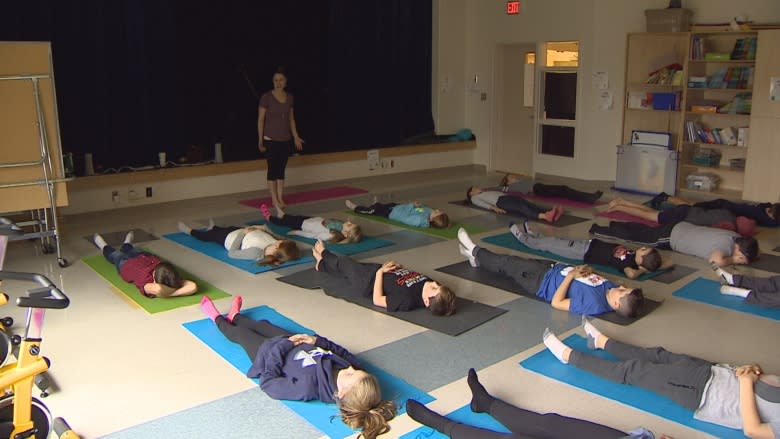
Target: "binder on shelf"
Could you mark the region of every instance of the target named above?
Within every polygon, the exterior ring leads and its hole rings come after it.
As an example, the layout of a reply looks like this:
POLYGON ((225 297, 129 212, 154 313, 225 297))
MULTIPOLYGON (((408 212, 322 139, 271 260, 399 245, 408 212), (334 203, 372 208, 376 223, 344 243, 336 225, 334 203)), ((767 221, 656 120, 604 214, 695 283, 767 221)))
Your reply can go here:
POLYGON ((672 149, 671 133, 667 132, 655 132, 649 131, 633 130, 631 137, 631 145, 652 146, 661 147, 669 149, 672 149))

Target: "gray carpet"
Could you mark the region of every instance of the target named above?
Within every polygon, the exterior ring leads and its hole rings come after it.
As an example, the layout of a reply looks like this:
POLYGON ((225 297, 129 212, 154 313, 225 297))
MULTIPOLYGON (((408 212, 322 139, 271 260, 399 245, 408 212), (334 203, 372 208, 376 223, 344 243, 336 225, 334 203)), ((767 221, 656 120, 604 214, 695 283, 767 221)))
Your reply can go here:
POLYGON ((431 391, 465 376, 469 368, 482 369, 543 342, 540 335, 547 326, 555 333, 566 331, 580 324, 582 317, 550 308, 548 304, 525 298, 520 298, 500 306, 510 311, 454 338, 434 331, 426 331, 365 352, 360 355, 373 364, 379 365, 388 372, 427 392, 431 391), (471 350, 464 350, 462 346, 469 346, 471 350))
POLYGON ((225 437, 244 438, 319 438, 322 433, 300 418, 297 414, 287 408, 279 401, 273 400, 257 387, 211 402, 101 437, 108 439, 132 439, 211 438, 225 437), (273 413, 273 416, 257 416, 262 413, 273 413))

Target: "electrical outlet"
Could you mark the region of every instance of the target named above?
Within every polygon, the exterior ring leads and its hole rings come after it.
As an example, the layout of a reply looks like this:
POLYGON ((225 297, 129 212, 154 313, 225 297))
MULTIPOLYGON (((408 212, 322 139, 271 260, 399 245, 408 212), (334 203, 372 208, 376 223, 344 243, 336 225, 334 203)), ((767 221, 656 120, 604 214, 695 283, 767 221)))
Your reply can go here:
POLYGON ((146 187, 146 196, 147 198, 151 198, 153 193, 152 191, 152 187, 146 187))

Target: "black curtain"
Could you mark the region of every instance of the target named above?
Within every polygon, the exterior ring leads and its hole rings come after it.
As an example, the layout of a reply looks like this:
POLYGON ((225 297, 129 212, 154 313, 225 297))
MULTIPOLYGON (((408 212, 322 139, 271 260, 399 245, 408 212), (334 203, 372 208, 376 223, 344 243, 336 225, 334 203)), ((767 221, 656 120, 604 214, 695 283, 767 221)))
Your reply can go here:
POLYGON ((296 119, 308 153, 397 145, 410 137, 432 131, 431 102, 431 0, 378 0, 280 1, 233 0, 218 3, 208 0, 33 0, 22 2, 5 2, 0 8, 0 40, 35 40, 52 42, 63 149, 78 156, 92 152, 97 169, 154 165, 159 151, 167 152, 170 160, 176 160, 195 150, 205 151, 204 159, 211 159, 214 142, 222 142, 225 160, 259 159, 257 147, 256 119, 259 95, 271 89, 271 78, 277 66, 284 66, 288 74, 288 89, 296 98, 296 119))

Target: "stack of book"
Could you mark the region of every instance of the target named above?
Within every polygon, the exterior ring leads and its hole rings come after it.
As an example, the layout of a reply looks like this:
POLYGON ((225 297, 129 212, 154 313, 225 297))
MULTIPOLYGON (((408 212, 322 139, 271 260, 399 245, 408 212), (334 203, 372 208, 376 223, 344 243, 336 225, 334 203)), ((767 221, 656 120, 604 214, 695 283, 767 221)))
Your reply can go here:
POLYGON ((738 128, 733 127, 715 128, 710 128, 703 125, 697 121, 686 121, 686 138, 688 142, 695 143, 720 144, 729 145, 737 145, 737 138, 738 128))
POLYGON ((752 88, 754 73, 754 66, 735 66, 733 67, 724 67, 717 70, 707 81, 707 88, 719 88, 742 89, 747 89, 752 88))
POLYGON ((719 107, 717 111, 718 113, 731 114, 739 114, 748 115, 751 113, 752 103, 752 93, 748 92, 743 93, 737 93, 732 100, 732 101, 719 107))
POLYGON ((645 82, 647 84, 670 85, 682 85, 682 78, 683 74, 682 71, 683 67, 679 64, 675 63, 663 67, 651 72, 645 82))
POLYGON ((737 39, 730 55, 730 60, 755 60, 757 41, 756 37, 748 36, 746 37, 737 39))

